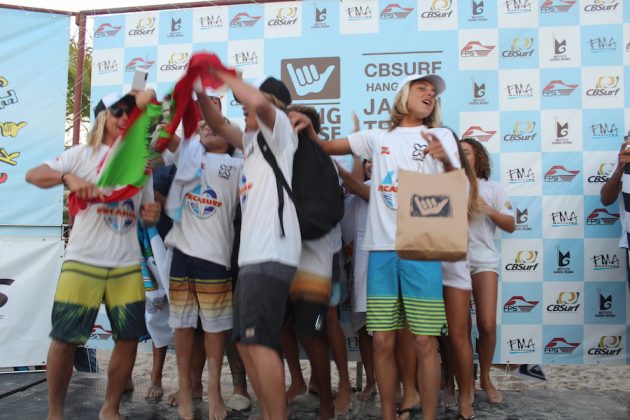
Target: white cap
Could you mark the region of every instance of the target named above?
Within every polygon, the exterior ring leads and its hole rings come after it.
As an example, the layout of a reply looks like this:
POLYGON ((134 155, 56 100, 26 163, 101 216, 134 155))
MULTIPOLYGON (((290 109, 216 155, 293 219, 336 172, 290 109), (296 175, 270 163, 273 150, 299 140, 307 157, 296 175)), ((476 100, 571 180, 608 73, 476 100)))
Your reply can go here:
POLYGON ((408 76, 403 80, 399 84, 396 93, 398 94, 406 84, 416 81, 425 80, 432 84, 435 89, 435 96, 438 96, 446 90, 446 84, 442 77, 436 74, 430 74, 428 75, 412 75, 408 76))

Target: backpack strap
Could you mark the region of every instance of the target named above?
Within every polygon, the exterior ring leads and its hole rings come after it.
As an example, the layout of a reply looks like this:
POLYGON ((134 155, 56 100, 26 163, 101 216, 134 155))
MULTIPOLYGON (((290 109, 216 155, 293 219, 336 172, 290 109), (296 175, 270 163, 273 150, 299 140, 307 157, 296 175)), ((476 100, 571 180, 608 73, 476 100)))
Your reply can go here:
POLYGON ((278 213, 281 229, 281 237, 285 237, 285 232, 283 220, 284 198, 283 189, 287 191, 288 196, 295 202, 293 192, 277 163, 277 161, 274 155, 264 137, 261 131, 259 132, 257 138, 258 145, 265 159, 273 170, 275 176, 278 196, 278 213))

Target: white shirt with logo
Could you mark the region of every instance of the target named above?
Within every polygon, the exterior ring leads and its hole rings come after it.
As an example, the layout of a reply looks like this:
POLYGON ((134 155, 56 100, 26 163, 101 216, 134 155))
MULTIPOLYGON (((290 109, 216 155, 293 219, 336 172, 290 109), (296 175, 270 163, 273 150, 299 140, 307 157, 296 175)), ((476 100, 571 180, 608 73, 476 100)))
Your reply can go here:
MULTIPOLYGON (((202 154, 201 161, 201 166, 198 170, 198 182, 184 196, 180 221, 174 223, 164 242, 167 246, 176 248, 187 255, 216 263, 224 266, 229 267, 234 236, 234 228, 233 223, 238 200, 238 182, 242 161, 225 154, 207 153, 201 144, 197 144, 196 153, 202 154)), ((195 137, 189 141, 199 143, 199 138, 195 137)))
MULTIPOLYGON (((283 222, 286 236, 281 237, 281 228, 278 211, 278 195, 275 176, 271 167, 262 154, 257 141, 258 131, 246 131, 243 136, 244 161, 243 169, 239 178, 239 190, 242 213, 241 238, 239 256, 239 266, 267 262, 277 262, 287 265, 297 267, 300 260, 301 250, 301 237, 298 219, 294 204, 288 194, 283 190, 284 197, 283 222)), ((276 158, 278 165, 287 181, 291 185, 293 170, 293 160, 298 141, 287 115, 277 108, 273 130, 257 120, 267 143, 276 158)))
MULTIPOLYGON (((501 257, 495 246, 494 238, 495 236, 496 225, 486 214, 476 214, 470 219, 469 228, 469 251, 468 255, 471 268, 482 267, 492 267, 496 266, 500 263, 501 257)), ((514 210, 510 202, 506 191, 502 185, 495 181, 482 179, 478 179, 478 183, 479 197, 482 199, 491 207, 502 214, 514 217, 514 210)))
MULTIPOLYGON (((371 160, 373 164, 367 227, 364 249, 369 250, 395 250, 396 222, 398 179, 398 170, 400 169, 428 174, 434 174, 445 172, 442 162, 434 159, 429 155, 424 156, 424 150, 429 146, 420 133, 429 130, 425 125, 413 127, 399 127, 391 131, 377 129, 358 132, 347 136, 353 153, 363 159, 371 160)), ((456 142, 450 130, 443 128, 430 129, 430 130, 440 141, 454 168, 459 168, 460 164, 456 142)))
MULTIPOLYGON (((131 198, 120 202, 110 203, 97 203, 89 204, 87 208, 79 212, 76 216, 65 254, 65 260, 72 260, 92 265, 104 267, 120 267, 136 265, 140 263, 141 253, 137 233, 137 225, 142 204, 154 201, 152 177, 144 189, 131 198)), ((65 151, 53 160, 45 163, 55 171, 71 173, 84 180, 96 184, 98 177, 98 166, 110 149, 108 146, 102 145, 97 149, 84 145, 77 145, 65 151)))
POLYGON ((332 279, 333 261, 333 255, 339 250, 341 241, 341 225, 337 224, 326 234, 319 238, 311 240, 304 240, 302 243, 302 251, 298 267, 298 270, 317 275, 328 279, 332 279))

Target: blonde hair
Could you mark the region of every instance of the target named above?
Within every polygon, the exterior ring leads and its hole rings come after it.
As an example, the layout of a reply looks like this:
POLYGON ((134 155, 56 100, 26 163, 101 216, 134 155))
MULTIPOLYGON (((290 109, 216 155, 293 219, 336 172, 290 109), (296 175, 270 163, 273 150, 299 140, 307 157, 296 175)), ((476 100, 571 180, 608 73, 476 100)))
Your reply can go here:
POLYGON ((90 132, 87 139, 87 144, 95 149, 99 148, 103 141, 105 136, 106 122, 110 114, 110 110, 105 110, 98 114, 90 132))
POLYGON ((269 102, 273 103, 272 104, 286 113, 288 113, 287 104, 286 104, 282 101, 273 95, 269 93, 261 91, 261 92, 269 102))
POLYGON ((470 164, 470 163, 466 157, 459 138, 453 130, 449 129, 454 137, 457 146, 460 163, 465 172, 469 184, 467 214, 469 218, 475 214, 480 213, 480 202, 478 180, 475 170, 470 164))
MULTIPOLYGON (((395 97, 393 106, 390 113, 389 129, 390 131, 398 127, 405 116, 409 115, 407 104, 411 85, 419 81, 415 81, 405 84, 395 97)), ((441 126, 441 119, 440 100, 437 96, 435 99, 435 104, 433 110, 430 115, 423 119, 423 123, 429 128, 436 128, 441 126)))

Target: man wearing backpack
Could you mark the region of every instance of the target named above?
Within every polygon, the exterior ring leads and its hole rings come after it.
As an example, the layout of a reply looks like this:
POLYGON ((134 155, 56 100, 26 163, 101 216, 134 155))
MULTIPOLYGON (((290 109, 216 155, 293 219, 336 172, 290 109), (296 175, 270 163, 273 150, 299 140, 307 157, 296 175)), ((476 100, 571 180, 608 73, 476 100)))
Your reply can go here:
POLYGON ((277 161, 279 169, 286 179, 293 179, 293 158, 299 142, 285 111, 291 100, 287 87, 277 79, 266 78, 253 86, 226 72, 211 70, 212 74, 229 86, 242 105, 245 117, 245 133, 227 123, 217 109, 212 107, 199 83, 195 87, 205 120, 214 132, 244 152, 244 163, 239 185, 242 214, 241 240, 239 254, 239 276, 234 299, 234 323, 233 336, 257 395, 260 399, 263 419, 280 419, 288 417, 284 393, 284 366, 279 354, 280 346, 280 334, 290 287, 301 256, 301 235, 295 205, 286 192, 278 189, 273 170, 263 155, 263 148, 270 149, 277 161), (262 147, 257 138, 260 131, 266 142, 262 147))

